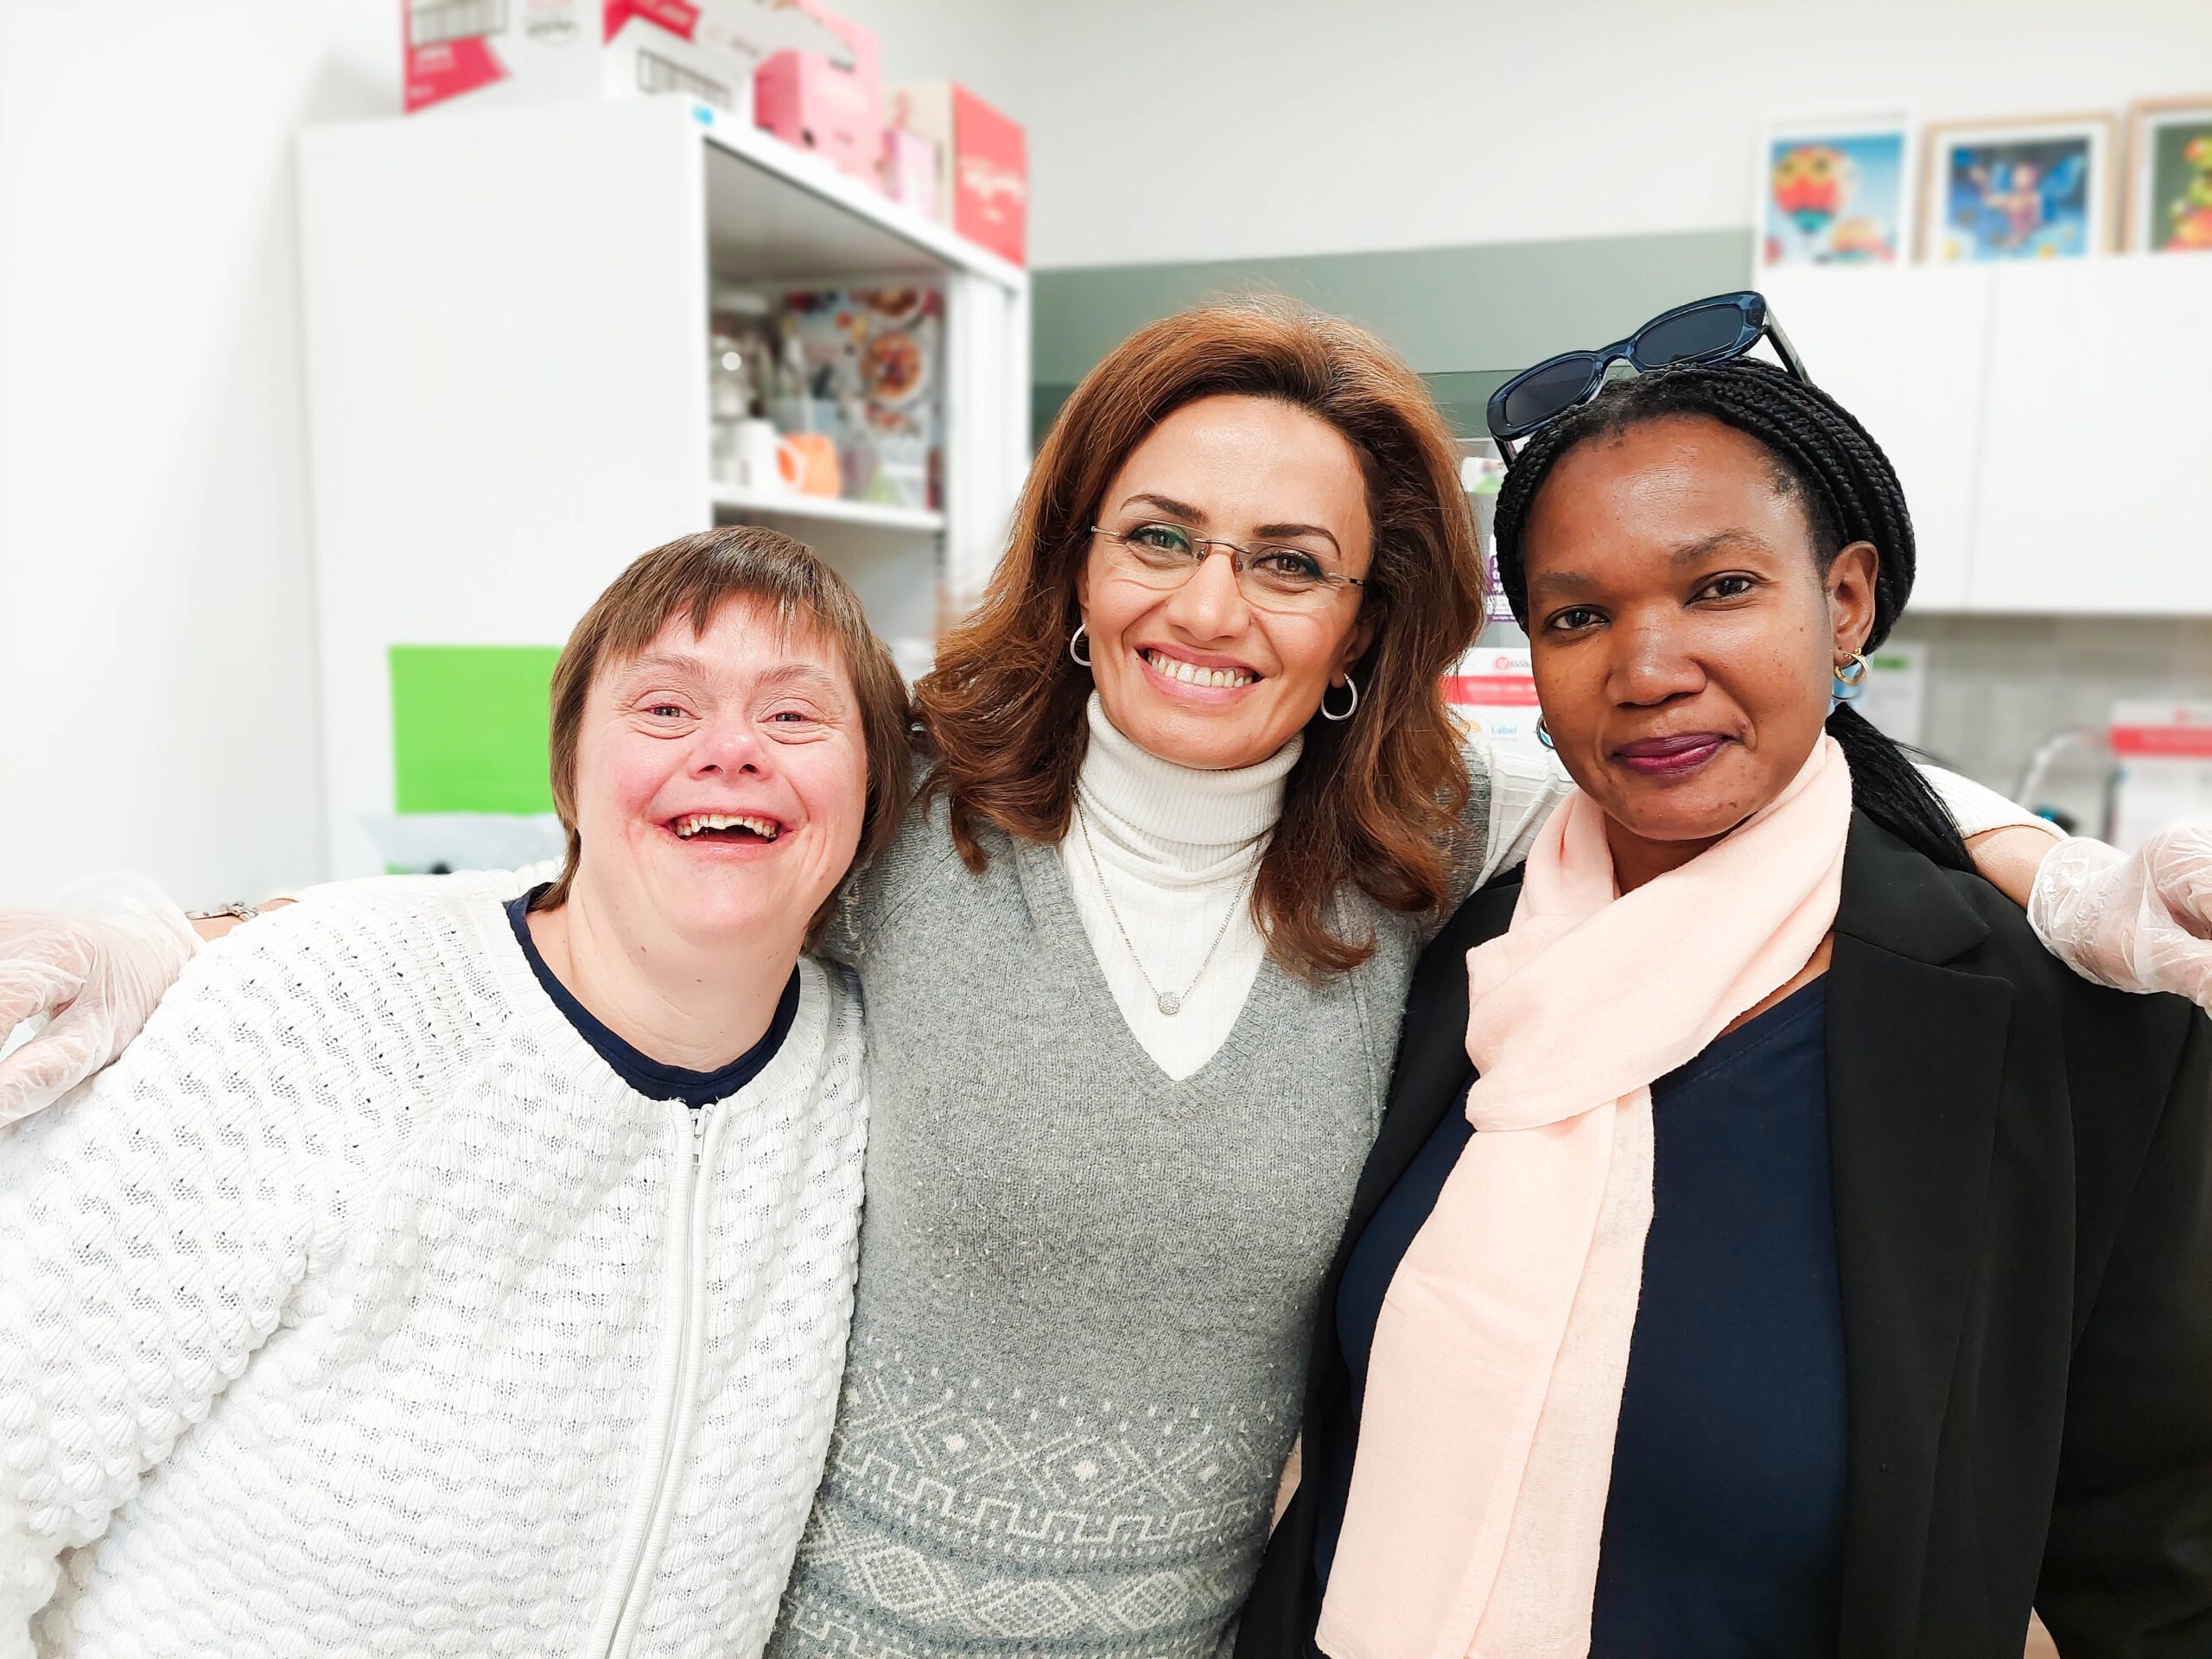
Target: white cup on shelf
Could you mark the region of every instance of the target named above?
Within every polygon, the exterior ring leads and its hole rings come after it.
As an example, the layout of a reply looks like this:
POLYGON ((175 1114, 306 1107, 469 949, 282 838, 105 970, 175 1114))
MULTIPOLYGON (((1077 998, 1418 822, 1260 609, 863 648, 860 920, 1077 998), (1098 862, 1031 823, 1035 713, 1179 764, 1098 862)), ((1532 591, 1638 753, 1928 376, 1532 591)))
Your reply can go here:
POLYGON ((784 436, 771 420, 750 417, 735 424, 733 448, 734 483, 740 491, 756 495, 786 494, 794 491, 804 462, 795 445, 784 436))

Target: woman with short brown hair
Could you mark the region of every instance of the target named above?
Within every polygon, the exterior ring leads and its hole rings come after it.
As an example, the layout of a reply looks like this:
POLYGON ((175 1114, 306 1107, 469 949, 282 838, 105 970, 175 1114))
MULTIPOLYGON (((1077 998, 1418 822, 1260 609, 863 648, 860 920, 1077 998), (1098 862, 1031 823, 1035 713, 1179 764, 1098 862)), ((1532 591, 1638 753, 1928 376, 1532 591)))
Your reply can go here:
POLYGON ((0 1144, 0 1654, 627 1653, 756 1656, 767 1640, 831 1432, 855 1269, 866 1112, 860 1003, 849 974, 801 953, 855 855, 904 804, 906 691, 850 590, 805 547, 750 528, 683 538, 632 563, 580 622, 556 669, 556 775, 572 850, 557 882, 517 893, 504 875, 339 883, 202 951, 118 1064, 0 1144))

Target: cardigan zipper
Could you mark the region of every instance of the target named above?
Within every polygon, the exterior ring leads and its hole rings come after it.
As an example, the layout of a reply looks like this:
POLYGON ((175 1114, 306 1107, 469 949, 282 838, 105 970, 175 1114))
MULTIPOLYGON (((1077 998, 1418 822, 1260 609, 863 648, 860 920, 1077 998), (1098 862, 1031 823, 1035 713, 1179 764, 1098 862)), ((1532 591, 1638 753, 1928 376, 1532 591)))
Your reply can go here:
POLYGON ((626 1586, 616 1620, 604 1646, 607 1659, 620 1659, 634 1643, 638 1622, 651 1591, 671 1517, 692 1424, 702 1337, 698 1328, 704 1299, 699 1293, 705 1269, 704 1211, 712 1186, 706 1178, 710 1124, 708 1109, 686 1107, 690 1129, 688 1154, 670 1160, 677 1176, 671 1206, 675 1224, 671 1241, 671 1322, 677 1336, 675 1351, 664 1372, 657 1441, 645 1461, 652 1472, 652 1498, 642 1535, 631 1542, 622 1578, 626 1586))

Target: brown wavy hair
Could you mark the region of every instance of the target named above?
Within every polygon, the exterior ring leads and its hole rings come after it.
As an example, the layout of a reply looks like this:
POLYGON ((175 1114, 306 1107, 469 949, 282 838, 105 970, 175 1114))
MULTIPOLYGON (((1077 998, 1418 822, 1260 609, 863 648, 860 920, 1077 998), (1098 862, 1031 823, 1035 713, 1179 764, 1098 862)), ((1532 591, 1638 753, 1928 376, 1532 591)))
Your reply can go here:
POLYGON ((1062 410, 1031 472, 1014 518, 1008 549, 976 611, 947 634, 915 695, 933 766, 923 797, 944 797, 957 846, 971 869, 985 865, 980 824, 1033 842, 1055 843, 1067 833, 1087 732, 1084 712, 1092 683, 1067 652, 1080 613, 1075 588, 1103 493, 1130 453, 1174 410, 1224 393, 1281 400, 1324 420, 1351 445, 1363 468, 1375 549, 1361 613, 1376 625, 1372 644, 1353 669, 1361 695, 1351 721, 1312 722, 1251 897, 1254 918, 1275 959, 1308 980, 1347 971, 1372 955, 1373 939, 1341 938, 1328 923, 1332 898, 1349 883, 1393 911, 1414 912, 1444 906, 1448 842, 1469 790, 1457 731, 1444 704, 1442 677, 1479 630, 1484 584, 1471 507, 1460 486, 1458 442, 1425 385, 1397 354, 1366 329, 1280 300, 1206 305, 1147 326, 1093 368, 1062 410))

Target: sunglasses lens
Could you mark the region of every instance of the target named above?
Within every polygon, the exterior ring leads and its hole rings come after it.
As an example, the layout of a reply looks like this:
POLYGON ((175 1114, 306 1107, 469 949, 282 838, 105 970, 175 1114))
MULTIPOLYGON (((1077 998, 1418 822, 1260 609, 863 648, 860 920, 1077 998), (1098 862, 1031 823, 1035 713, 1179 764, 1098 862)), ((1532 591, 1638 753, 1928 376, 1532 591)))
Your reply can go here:
POLYGON ((1599 368, 1594 354, 1577 353, 1540 366, 1511 389, 1505 398, 1503 414, 1510 428, 1517 431, 1548 421, 1575 404, 1591 387, 1599 368))
POLYGON ((1638 366, 1649 371, 1679 362, 1723 354, 1738 346, 1747 327, 1744 312, 1734 305, 1719 305, 1693 310, 1648 327, 1637 338, 1636 353, 1638 366))

